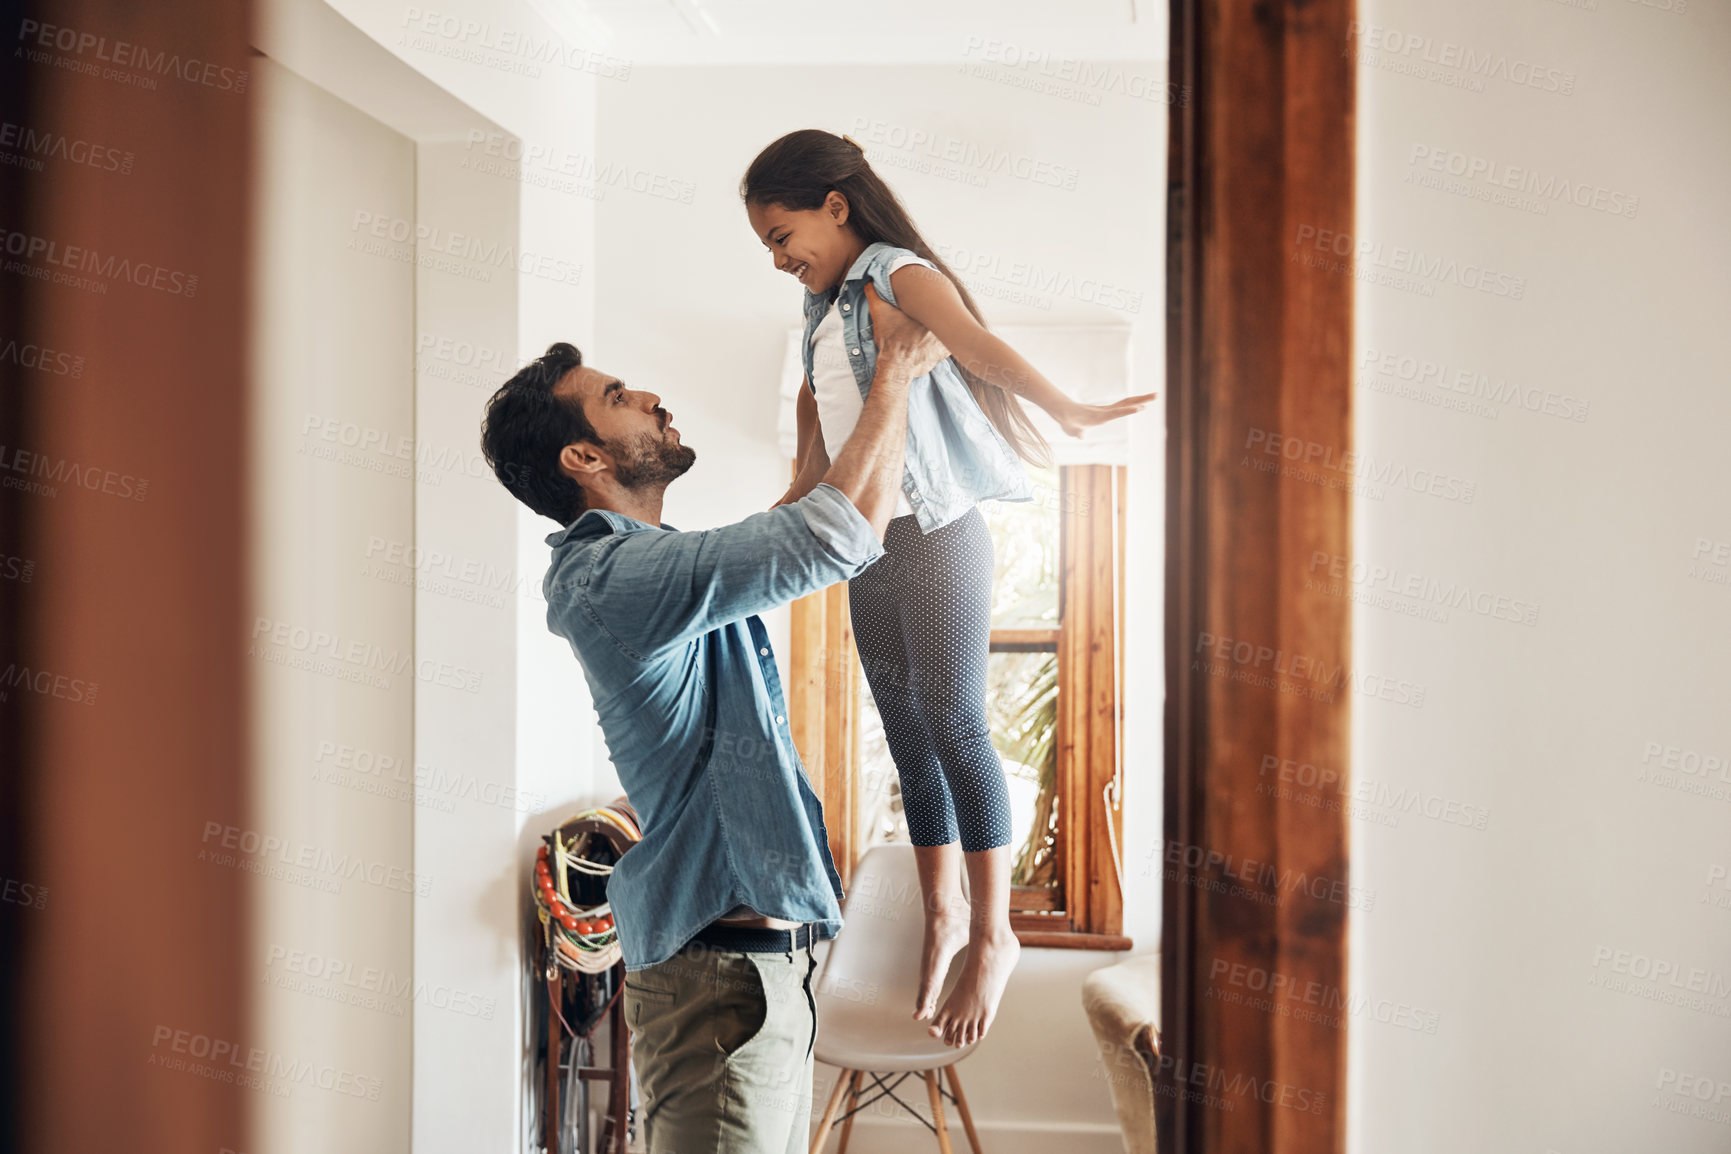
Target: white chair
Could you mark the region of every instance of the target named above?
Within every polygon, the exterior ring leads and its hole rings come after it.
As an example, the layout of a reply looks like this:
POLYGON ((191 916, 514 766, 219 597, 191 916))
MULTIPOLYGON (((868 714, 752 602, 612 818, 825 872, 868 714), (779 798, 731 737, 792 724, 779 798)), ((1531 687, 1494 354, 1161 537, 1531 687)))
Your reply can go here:
MULTIPOLYGON (((814 1058, 841 1071, 815 1134, 810 1152, 821 1152, 836 1121, 843 1123, 837 1154, 844 1154, 857 1113, 886 1097, 894 1101, 934 1131, 941 1154, 952 1154, 944 1101, 954 1101, 974 1154, 980 1154, 980 1143, 954 1066, 976 1047, 951 1047, 928 1033, 928 1023, 911 1018, 917 990, 924 924, 924 911, 912 845, 894 844, 871 847, 855 868, 844 910, 844 928, 829 948, 815 991, 818 1019, 814 1058), (924 1080, 932 1116, 929 1122, 894 1092, 903 1081, 917 1073, 924 1080), (940 1071, 950 1089, 941 1087, 940 1071)), ((966 956, 965 949, 952 963, 944 993, 952 986, 966 956)))

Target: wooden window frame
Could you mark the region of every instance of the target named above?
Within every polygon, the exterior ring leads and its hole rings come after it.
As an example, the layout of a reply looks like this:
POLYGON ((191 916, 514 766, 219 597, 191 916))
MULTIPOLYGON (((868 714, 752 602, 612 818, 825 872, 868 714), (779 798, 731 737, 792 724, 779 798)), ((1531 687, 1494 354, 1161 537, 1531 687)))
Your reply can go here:
MULTIPOLYGON (((1059 806, 1057 857, 1064 901, 1062 910, 1049 887, 1014 887, 1011 922, 1023 946, 1126 951, 1134 944, 1124 935, 1121 879, 1122 804, 1107 805, 1109 787, 1121 790, 1123 614, 1125 467, 1085 464, 1060 468, 1060 623, 1054 628, 992 629, 993 652, 1055 652, 1059 663, 1056 788, 1059 806)), ((853 642, 844 583, 795 601, 791 608, 789 700, 790 731, 825 810, 831 851, 845 886, 857 861, 859 726, 856 714, 862 675, 853 642)))
POLYGON ((849 886, 857 855, 858 789, 853 767, 859 762, 859 737, 853 702, 857 701, 862 673, 856 658, 845 584, 836 584, 791 603, 788 700, 790 735, 803 760, 815 793, 823 805, 831 854, 844 886, 849 886))

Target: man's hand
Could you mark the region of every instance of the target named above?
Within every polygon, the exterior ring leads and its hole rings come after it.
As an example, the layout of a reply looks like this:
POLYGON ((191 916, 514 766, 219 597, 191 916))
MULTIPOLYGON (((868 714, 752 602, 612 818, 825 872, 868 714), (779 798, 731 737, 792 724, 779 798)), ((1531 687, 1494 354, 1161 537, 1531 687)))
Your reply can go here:
POLYGON ((874 286, 868 283, 865 288, 874 338, 877 348, 877 374, 879 378, 892 377, 903 384, 927 373, 949 356, 948 350, 923 326, 881 299, 874 286))

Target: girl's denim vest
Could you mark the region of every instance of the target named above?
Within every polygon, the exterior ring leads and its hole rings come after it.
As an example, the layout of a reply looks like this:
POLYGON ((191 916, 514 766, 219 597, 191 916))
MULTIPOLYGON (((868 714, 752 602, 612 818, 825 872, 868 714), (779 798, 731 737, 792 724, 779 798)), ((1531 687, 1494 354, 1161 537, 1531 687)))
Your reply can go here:
MULTIPOLYGON (((923 533, 930 533, 965 513, 981 500, 1031 501, 1033 489, 1013 449, 985 415, 951 357, 910 383, 903 491, 923 533)), ((877 353, 864 288, 870 282, 885 303, 895 306, 896 300, 887 269, 897 257, 908 257, 930 269, 934 265, 906 250, 882 242, 869 245, 849 270, 839 288, 839 305, 845 352, 863 400, 870 393, 877 353)), ((825 294, 805 294, 802 352, 808 388, 813 378, 812 334, 837 298, 837 289, 825 294)))

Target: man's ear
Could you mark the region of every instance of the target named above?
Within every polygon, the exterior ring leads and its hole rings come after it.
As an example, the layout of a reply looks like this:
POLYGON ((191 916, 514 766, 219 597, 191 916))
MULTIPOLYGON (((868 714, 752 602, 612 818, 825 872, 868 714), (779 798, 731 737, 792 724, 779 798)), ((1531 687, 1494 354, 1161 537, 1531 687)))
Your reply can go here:
POLYGON ((586 440, 566 445, 562 450, 559 459, 561 469, 568 475, 579 481, 593 478, 610 467, 612 463, 605 451, 586 440))
POLYGON ((823 207, 825 211, 830 214, 837 225, 846 225, 850 212, 850 207, 845 196, 837 190, 830 190, 826 196, 823 207))

